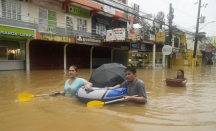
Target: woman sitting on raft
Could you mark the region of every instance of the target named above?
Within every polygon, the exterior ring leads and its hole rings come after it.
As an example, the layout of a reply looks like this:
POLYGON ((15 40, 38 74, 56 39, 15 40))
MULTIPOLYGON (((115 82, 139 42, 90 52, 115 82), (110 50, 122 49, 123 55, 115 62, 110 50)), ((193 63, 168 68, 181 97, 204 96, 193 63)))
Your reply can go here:
POLYGON ((184 78, 184 71, 181 69, 180 68, 177 72, 177 77, 173 79, 183 79, 182 84, 185 86, 187 82, 187 80, 188 79, 184 78))
MULTIPOLYGON (((76 93, 77 89, 82 86, 83 86, 84 90, 85 89, 92 87, 93 85, 92 83, 88 82, 84 79, 82 78, 78 78, 77 75, 77 67, 73 65, 69 67, 68 76, 69 74, 70 79, 69 79, 65 82, 64 91, 63 91, 59 93, 66 95, 64 96, 73 97, 77 94, 76 93)), ((56 92, 54 92, 50 93, 51 96, 55 96, 56 94, 56 92)))

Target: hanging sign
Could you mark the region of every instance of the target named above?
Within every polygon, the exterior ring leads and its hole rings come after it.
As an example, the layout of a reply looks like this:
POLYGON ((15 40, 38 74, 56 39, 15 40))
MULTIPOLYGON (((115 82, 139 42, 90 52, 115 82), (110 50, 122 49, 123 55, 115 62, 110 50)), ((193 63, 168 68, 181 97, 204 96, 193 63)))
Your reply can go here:
POLYGON ((162 49, 162 53, 165 55, 170 55, 172 52, 172 47, 169 45, 164 45, 164 47, 162 49))

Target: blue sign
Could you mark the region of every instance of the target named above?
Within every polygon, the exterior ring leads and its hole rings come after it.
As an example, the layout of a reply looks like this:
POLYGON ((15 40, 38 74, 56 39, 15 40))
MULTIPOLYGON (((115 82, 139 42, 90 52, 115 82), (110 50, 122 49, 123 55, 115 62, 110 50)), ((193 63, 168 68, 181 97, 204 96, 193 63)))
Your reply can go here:
POLYGON ((205 52, 205 57, 213 57, 213 54, 209 53, 210 52, 205 52))
POLYGON ((141 50, 141 44, 139 43, 131 43, 131 45, 130 49, 133 50, 141 50))

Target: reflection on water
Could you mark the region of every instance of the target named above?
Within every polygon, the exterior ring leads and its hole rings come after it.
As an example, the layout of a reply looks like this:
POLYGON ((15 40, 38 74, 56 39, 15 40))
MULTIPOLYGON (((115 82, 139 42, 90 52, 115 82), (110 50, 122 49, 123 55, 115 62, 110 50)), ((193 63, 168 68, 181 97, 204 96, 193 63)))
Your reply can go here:
MULTIPOLYGON (((106 105, 99 109, 87 109, 85 104, 80 102, 75 98, 71 98, 60 96, 51 97, 49 96, 37 97, 27 102, 20 102, 16 99, 18 95, 24 93, 30 93, 35 95, 42 94, 46 94, 52 91, 62 91, 66 80, 68 79, 67 71, 63 70, 50 70, 18 71, 0 71, 0 85, 1 90, 0 95, 0 131, 14 131, 12 130, 22 131, 69 130, 86 130, 91 131, 100 130, 107 131, 114 130, 123 131, 128 130, 132 131, 147 130, 157 130, 171 131, 175 130, 180 131, 185 130, 189 131, 193 130, 200 131, 205 130, 212 131, 216 131, 216 104, 215 100, 216 96, 216 90, 215 86, 216 80, 216 67, 210 66, 205 67, 197 67, 193 69, 190 67, 173 67, 172 69, 159 70, 143 69, 137 69, 137 76, 144 81, 148 95, 148 102, 146 105, 127 102, 123 102, 106 105), (186 87, 167 87, 164 82, 164 78, 171 78, 176 77, 176 71, 181 68, 185 71, 185 76, 188 80, 186 87)), ((82 69, 78 71, 78 76, 88 80, 91 74, 92 70, 86 69, 82 69)))

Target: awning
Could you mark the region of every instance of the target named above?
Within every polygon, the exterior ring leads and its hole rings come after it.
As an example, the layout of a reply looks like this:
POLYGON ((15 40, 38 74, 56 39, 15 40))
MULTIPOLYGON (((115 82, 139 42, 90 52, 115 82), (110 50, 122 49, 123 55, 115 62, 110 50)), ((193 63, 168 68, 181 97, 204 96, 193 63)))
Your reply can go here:
POLYGON ((210 52, 205 52, 205 57, 213 57, 213 54, 209 53, 210 52))
POLYGON ((107 20, 96 17, 96 18, 98 22, 103 24, 110 25, 108 21, 107 20))

